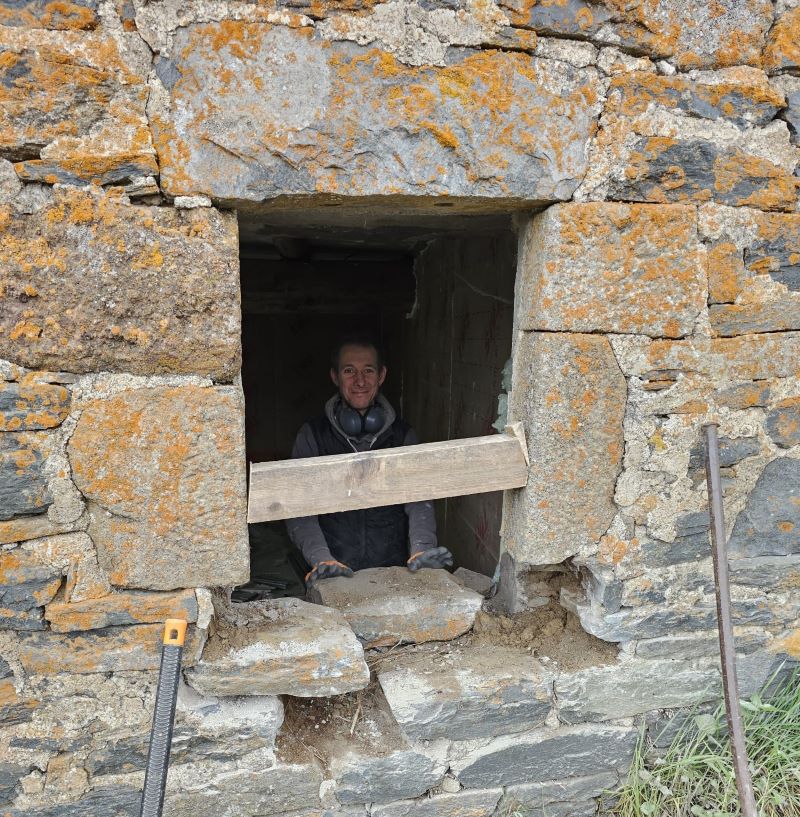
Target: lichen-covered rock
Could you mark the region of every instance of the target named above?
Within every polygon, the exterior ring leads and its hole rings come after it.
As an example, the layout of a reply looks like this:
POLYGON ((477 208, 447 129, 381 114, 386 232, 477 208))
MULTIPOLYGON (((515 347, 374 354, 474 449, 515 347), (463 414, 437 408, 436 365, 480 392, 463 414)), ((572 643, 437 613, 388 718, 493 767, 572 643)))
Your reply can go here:
POLYGON ((188 210, 130 205, 120 198, 95 191, 60 188, 45 207, 30 215, 11 215, 10 209, 0 207, 0 248, 5 262, 0 278, 0 355, 23 365, 80 372, 105 370, 138 373, 195 373, 231 381, 240 366, 238 246, 235 218, 210 208, 188 210))
POLYGON ((530 27, 540 33, 572 38, 588 39, 598 44, 620 45, 623 49, 656 57, 671 57, 680 68, 717 67, 746 64, 759 65, 766 34, 772 22, 772 8, 768 0, 753 0, 747 3, 736 0, 724 0, 713 7, 701 0, 659 0, 646 4, 622 4, 608 0, 563 0, 556 3, 512 2, 508 1, 501 4, 508 9, 514 24, 530 27))
POLYGON ((515 384, 512 393, 512 417, 523 421, 531 455, 528 485, 508 498, 504 521, 504 546, 519 564, 556 564, 575 554, 582 546, 598 542, 607 531, 616 512, 613 498, 615 482, 621 468, 623 449, 623 420, 628 391, 608 339, 600 335, 545 333, 527 333, 517 339, 514 363, 515 384))
POLYGON ((57 566, 43 562, 34 554, 19 548, 0 551, 0 625, 11 629, 42 630, 46 628, 41 609, 54 598, 63 581, 62 570, 57 566))
POLYGON ((457 584, 445 570, 422 569, 414 573, 403 567, 361 569, 351 578, 339 578, 324 580, 318 583, 316 592, 321 603, 340 611, 365 647, 390 646, 400 643, 417 643, 452 640, 470 629, 483 601, 482 596, 457 584))
POLYGON ((60 425, 69 413, 70 397, 68 388, 62 386, 27 381, 20 383, 0 382, 0 431, 38 430, 52 428, 60 425))
POLYGON ((730 336, 761 332, 800 329, 800 214, 769 214, 750 209, 721 207, 709 205, 701 208, 699 223, 701 233, 706 240, 705 265, 708 271, 710 314, 711 327, 715 335, 730 336))
POLYGON ((0 519, 7 520, 17 515, 44 513, 52 502, 52 498, 43 466, 52 448, 53 439, 45 433, 24 432, 8 433, 0 432, 0 519))
POLYGON ((782 448, 792 448, 800 443, 800 397, 793 397, 778 402, 775 407, 767 415, 765 425, 768 433, 775 444, 782 448))
MULTIPOLYGON (((111 627, 101 630, 66 633, 36 632, 20 634, 19 659, 26 672, 31 674, 50 675, 59 673, 84 674, 158 669, 160 664, 163 630, 163 624, 147 624, 133 626, 111 627)), ((190 626, 184 651, 184 663, 189 666, 198 644, 198 637, 196 629, 190 626)))
POLYGON ((699 256, 695 209, 687 206, 649 206, 606 203, 553 206, 532 221, 523 238, 523 250, 517 294, 518 321, 521 329, 569 332, 620 332, 661 337, 678 337, 690 334, 706 300, 706 280, 699 256))
POLYGON ((632 755, 636 739, 637 730, 633 728, 602 726, 578 726, 552 730, 542 730, 524 734, 498 737, 471 750, 451 763, 451 768, 463 785, 469 788, 539 782, 579 776, 590 776, 612 771, 626 769, 632 755))
POLYGON ((48 603, 45 612, 45 617, 50 624, 51 630, 55 632, 86 631, 115 626, 162 622, 169 618, 180 618, 190 622, 196 622, 198 609, 195 594, 191 589, 176 593, 117 592, 95 599, 67 603, 57 600, 48 603))
POLYGON ((714 201, 732 206, 794 211, 800 182, 793 174, 797 161, 787 124, 770 116, 785 105, 783 93, 770 85, 763 71, 740 67, 718 72, 702 72, 690 78, 655 76, 646 72, 629 72, 613 77, 597 135, 592 143, 588 173, 577 194, 579 198, 607 198, 658 203, 714 201))
POLYGON ((236 695, 270 695, 285 694, 301 697, 341 694, 364 688, 369 682, 369 670, 365 662, 362 647, 341 615, 335 611, 293 599, 279 599, 271 601, 236 605, 223 611, 197 665, 186 673, 189 684, 203 694, 223 696, 236 695))
POLYGON ((712 121, 723 120, 731 122, 742 128, 767 125, 784 105, 784 95, 770 84, 764 72, 742 66, 715 72, 704 72, 691 78, 685 74, 667 76, 650 72, 638 71, 621 72, 613 77, 608 92, 610 109, 621 115, 633 117, 647 113, 649 106, 654 105, 690 116, 712 121))
POLYGON ((450 49, 446 67, 408 67, 386 51, 326 40, 311 30, 227 20, 223 22, 185 26, 175 34, 169 70, 161 69, 169 92, 168 108, 153 116, 163 185, 172 196, 204 193, 222 201, 262 200, 290 194, 317 194, 502 197, 518 200, 569 199, 585 170, 585 148, 597 115, 600 88, 594 68, 579 72, 563 62, 540 60, 523 53, 450 49), (233 59, 239 67, 234 73, 226 68, 233 59))
POLYGON ((46 513, 37 515, 17 517, 0 522, 0 544, 6 544, 26 541, 63 532, 71 527, 61 525, 50 520, 46 513))
MULTIPOLYGON (((128 167, 135 176, 158 171, 145 109, 148 93, 146 73, 149 58, 145 44, 137 37, 111 37, 107 32, 47 31, 23 26, 0 28, 0 47, 3 51, 0 120, 0 151, 5 158, 24 160, 19 169, 23 175, 44 160, 45 172, 31 176, 50 182, 60 180, 61 167, 81 182, 109 183, 122 167, 128 167)), ((78 9, 77 3, 50 4, 50 13, 57 4, 63 12, 78 9)))
POLYGON ((58 573, 64 576, 63 600, 76 602, 103 597, 111 591, 107 577, 99 567, 95 549, 89 536, 83 532, 73 532, 33 539, 24 543, 18 548, 3 551, 3 564, 8 565, 7 579, 11 585, 27 576, 58 573))
POLYGON ((7 26, 21 26, 30 28, 67 29, 95 29, 99 21, 97 14, 98 0, 36 0, 18 0, 0 8, 0 24, 7 26))
POLYGON ((738 149, 730 149, 715 142, 697 139, 687 140, 659 136, 641 137, 633 144, 627 158, 627 168, 623 177, 611 182, 608 195, 614 199, 649 202, 701 202, 716 200, 727 205, 756 207, 765 210, 794 210, 800 183, 794 176, 771 161, 738 149))
POLYGON ((732 557, 746 557, 795 554, 800 552, 800 538, 797 533, 800 528, 800 460, 786 457, 782 457, 772 461, 764 468, 748 498, 745 506, 736 519, 728 544, 728 550, 732 557))
POLYGON ((186 587, 234 585, 248 580, 249 552, 245 519, 243 411, 240 391, 234 387, 212 388, 182 386, 171 388, 134 389, 87 402, 67 447, 75 484, 92 504, 90 533, 97 547, 100 564, 107 570, 113 584, 124 587, 165 590, 186 587))
POLYGON ((764 55, 764 66, 770 73, 788 69, 795 69, 800 68, 800 6, 786 9, 778 18, 770 31, 769 38, 764 55))
POLYGON ((542 664, 527 654, 509 649, 477 647, 444 654, 432 654, 428 660, 420 660, 421 656, 412 654, 405 660, 401 658, 380 669, 378 679, 394 716, 408 737, 425 740, 445 737, 455 741, 526 731, 543 724, 551 708, 552 683, 542 664))

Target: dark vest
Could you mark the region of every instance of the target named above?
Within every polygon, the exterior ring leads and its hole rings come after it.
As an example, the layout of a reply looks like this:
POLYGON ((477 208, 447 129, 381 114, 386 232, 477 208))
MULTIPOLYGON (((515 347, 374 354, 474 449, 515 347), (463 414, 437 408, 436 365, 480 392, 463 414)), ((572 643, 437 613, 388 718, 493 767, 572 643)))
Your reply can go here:
MULTIPOLYGON (((408 522, 403 504, 319 515, 318 520, 332 555, 355 570, 376 567, 404 565, 408 557, 408 522)), ((320 455, 354 453, 345 438, 334 428, 326 417, 320 417, 309 422, 320 455)), ((401 446, 410 427, 400 419, 396 419, 392 425, 380 435, 371 450, 401 446)))

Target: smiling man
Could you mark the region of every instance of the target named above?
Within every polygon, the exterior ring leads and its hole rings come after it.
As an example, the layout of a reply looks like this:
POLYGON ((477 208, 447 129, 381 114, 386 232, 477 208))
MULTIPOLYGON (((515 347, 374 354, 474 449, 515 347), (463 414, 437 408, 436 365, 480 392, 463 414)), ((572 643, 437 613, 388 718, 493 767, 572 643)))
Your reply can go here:
MULTIPOLYGON (((412 571, 424 567, 445 567, 453 565, 452 555, 446 548, 437 546, 435 515, 432 502, 426 501, 298 518, 287 520, 288 534, 312 568, 306 577, 307 584, 312 585, 316 580, 334 576, 352 576, 353 571, 373 567, 405 565, 412 571)), ((357 452, 418 443, 416 434, 395 412, 380 390, 387 373, 379 347, 367 338, 351 337, 338 344, 332 353, 330 377, 339 391, 326 403, 323 415, 304 424, 297 435, 292 453, 293 458, 357 452)))

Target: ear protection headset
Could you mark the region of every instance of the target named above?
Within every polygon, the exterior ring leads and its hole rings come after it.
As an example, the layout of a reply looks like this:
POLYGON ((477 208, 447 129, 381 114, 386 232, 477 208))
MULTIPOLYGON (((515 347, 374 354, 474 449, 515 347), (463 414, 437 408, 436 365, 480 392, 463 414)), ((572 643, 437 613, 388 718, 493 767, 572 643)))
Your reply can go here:
POLYGON ((382 407, 377 404, 372 405, 364 415, 341 400, 338 405, 335 416, 342 430, 350 437, 358 437, 364 434, 374 434, 380 431, 385 421, 385 413, 382 407))

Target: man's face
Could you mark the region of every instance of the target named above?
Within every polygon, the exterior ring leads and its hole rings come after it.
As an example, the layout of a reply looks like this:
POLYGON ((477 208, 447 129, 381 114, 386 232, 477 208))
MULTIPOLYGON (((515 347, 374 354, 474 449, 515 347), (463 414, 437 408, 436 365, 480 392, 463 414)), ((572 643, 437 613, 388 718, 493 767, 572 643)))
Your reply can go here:
POLYGON ((351 345, 346 345, 340 350, 338 371, 331 369, 331 378, 345 401, 356 410, 364 411, 373 403, 380 387, 384 381, 387 371, 385 366, 378 368, 377 353, 374 348, 351 345))

